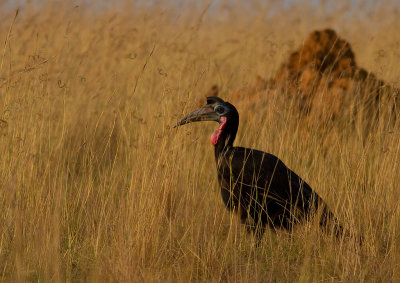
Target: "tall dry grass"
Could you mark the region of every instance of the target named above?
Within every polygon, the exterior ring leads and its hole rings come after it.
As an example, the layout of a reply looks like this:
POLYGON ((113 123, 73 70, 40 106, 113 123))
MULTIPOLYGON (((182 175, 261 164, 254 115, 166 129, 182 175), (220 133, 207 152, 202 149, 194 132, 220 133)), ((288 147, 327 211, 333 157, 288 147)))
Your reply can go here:
POLYGON ((261 149, 277 155, 312 186, 326 201, 342 221, 355 228, 365 239, 361 248, 351 240, 337 241, 311 224, 296 228, 293 234, 267 232, 260 247, 255 247, 253 238, 223 206, 218 187, 212 147, 208 137, 217 125, 199 124, 172 129, 174 122, 196 106, 199 97, 214 83, 221 85, 224 99, 229 100, 229 91, 252 81, 256 75, 271 76, 290 51, 301 43, 311 30, 330 26, 353 45, 359 64, 389 82, 399 85, 400 39, 400 18, 393 1, 372 7, 350 7, 330 3, 310 6, 302 2, 285 10, 275 1, 234 5, 221 1, 210 6, 199 2, 187 2, 179 9, 172 3, 125 2, 102 9, 93 4, 61 2, 34 1, 21 7, 15 19, 15 10, 3 5, 1 11, 0 124, 0 277, 4 281, 192 281, 396 281, 400 279, 400 240, 399 175, 400 141, 399 124, 390 131, 379 123, 367 141, 363 141, 358 130, 365 121, 342 121, 333 127, 333 137, 325 149, 319 131, 301 132, 289 101, 286 108, 279 107, 271 97, 256 111, 238 104, 241 121, 236 144, 261 149))

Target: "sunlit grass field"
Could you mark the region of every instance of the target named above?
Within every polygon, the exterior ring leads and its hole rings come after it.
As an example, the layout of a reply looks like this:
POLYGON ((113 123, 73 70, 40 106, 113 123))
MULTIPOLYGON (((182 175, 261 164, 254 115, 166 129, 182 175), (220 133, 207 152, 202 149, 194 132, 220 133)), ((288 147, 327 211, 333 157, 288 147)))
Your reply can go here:
POLYGON ((129 282, 155 281, 302 282, 314 281, 375 282, 400 281, 400 126, 398 121, 390 131, 379 122, 366 139, 359 131, 364 121, 336 123, 328 140, 316 129, 303 130, 290 101, 282 105, 266 91, 258 107, 247 107, 245 102, 235 103, 228 95, 237 88, 253 82, 256 76, 271 77, 293 49, 298 47, 312 30, 331 27, 352 44, 358 64, 397 88, 400 83, 400 13, 394 1, 383 1, 377 6, 339 6, 329 1, 325 5, 307 5, 308 0, 283 9, 279 2, 271 1, 232 5, 223 1, 208 6, 206 2, 186 1, 179 10, 174 3, 122 2, 103 9, 87 3, 34 1, 20 7, 18 12, 3 5, 0 14, 0 279, 8 282, 106 281, 129 282), (267 231, 259 247, 236 218, 227 211, 220 196, 213 150, 209 137, 218 124, 198 123, 174 129, 174 122, 197 107, 212 84, 220 85, 222 98, 237 106, 241 118, 236 144, 269 152, 278 156, 318 192, 342 221, 364 238, 361 247, 352 239, 337 239, 322 232, 312 222, 298 227, 292 233, 267 231))

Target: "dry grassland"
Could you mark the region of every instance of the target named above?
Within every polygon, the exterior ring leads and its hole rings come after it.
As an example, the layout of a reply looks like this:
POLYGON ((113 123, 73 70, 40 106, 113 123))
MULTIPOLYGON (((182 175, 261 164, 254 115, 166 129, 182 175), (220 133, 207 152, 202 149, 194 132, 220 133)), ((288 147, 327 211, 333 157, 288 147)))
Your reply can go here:
POLYGON ((274 1, 252 2, 252 6, 233 6, 221 1, 210 7, 203 2, 185 3, 179 11, 171 4, 150 5, 145 1, 112 6, 108 9, 98 9, 93 5, 38 1, 41 5, 25 4, 16 15, 4 6, 0 10, 0 269, 0 278, 4 281, 175 281, 234 281, 245 282, 288 281, 347 281, 400 281, 400 122, 378 118, 370 134, 365 136, 363 132, 367 117, 376 113, 368 108, 366 113, 332 120, 327 140, 321 120, 318 126, 302 130, 303 117, 284 91, 271 93, 265 88, 256 104, 228 97, 237 89, 252 83, 257 75, 267 78, 274 77, 280 66, 313 30, 329 27, 350 42, 358 64, 386 82, 398 87, 400 75, 400 16, 394 1, 385 1, 373 8, 337 6, 327 9, 322 5, 307 6, 306 0, 284 11, 274 1), (310 184, 325 200, 342 221, 360 233, 365 239, 361 247, 349 239, 338 240, 321 232, 312 223, 296 228, 293 233, 266 231, 261 247, 255 247, 253 238, 223 206, 218 186, 213 149, 208 138, 217 125, 211 123, 195 124, 176 129, 170 127, 182 116, 193 109, 212 84, 219 84, 221 97, 237 106, 241 120, 236 144, 259 149, 275 154, 310 184))

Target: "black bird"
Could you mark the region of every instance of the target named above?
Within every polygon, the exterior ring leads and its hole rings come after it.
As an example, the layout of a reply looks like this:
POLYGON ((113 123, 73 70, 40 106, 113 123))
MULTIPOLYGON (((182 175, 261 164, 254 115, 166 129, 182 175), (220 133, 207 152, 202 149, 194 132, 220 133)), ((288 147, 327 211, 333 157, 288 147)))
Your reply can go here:
POLYGON ((206 105, 182 118, 175 127, 196 121, 216 121, 221 126, 211 135, 211 141, 215 149, 215 157, 222 197, 225 204, 229 209, 237 212, 249 231, 253 231, 260 241, 267 225, 273 229, 282 228, 291 230, 293 225, 308 219, 316 214, 320 215, 319 222, 324 230, 332 228, 336 236, 342 234, 343 229, 325 203, 312 188, 278 158, 271 154, 253 149, 233 146, 239 123, 239 114, 234 106, 218 97, 208 96, 206 105))

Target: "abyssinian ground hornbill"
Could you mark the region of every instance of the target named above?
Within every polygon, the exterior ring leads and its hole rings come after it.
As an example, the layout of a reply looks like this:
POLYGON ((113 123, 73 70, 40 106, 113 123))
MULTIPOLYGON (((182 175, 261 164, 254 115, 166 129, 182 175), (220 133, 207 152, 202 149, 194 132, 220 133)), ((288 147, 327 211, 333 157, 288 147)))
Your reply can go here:
POLYGON ((273 229, 280 228, 291 230, 292 226, 317 214, 319 215, 319 223, 325 230, 334 231, 337 237, 342 234, 343 228, 324 202, 311 187, 274 155, 254 149, 233 146, 239 123, 239 114, 234 106, 218 97, 208 96, 206 105, 182 118, 175 127, 196 121, 215 121, 219 123, 219 128, 211 135, 211 141, 214 146, 218 175, 223 201, 229 209, 237 212, 249 231, 253 231, 258 239, 260 240, 267 225, 273 229))

